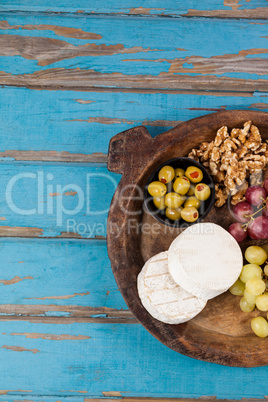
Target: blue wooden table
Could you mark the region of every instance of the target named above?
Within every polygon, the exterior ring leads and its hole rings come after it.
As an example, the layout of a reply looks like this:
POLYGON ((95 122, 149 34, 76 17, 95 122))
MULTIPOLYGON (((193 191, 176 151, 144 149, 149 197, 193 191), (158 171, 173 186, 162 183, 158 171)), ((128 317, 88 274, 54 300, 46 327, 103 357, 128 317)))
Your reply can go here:
POLYGON ((154 137, 182 121, 223 109, 268 110, 268 55, 267 0, 176 0, 102 0, 28 0, 1 0, 0 5, 0 117, 1 121, 0 152, 1 163, 0 232, 0 401, 88 402, 102 397, 109 400, 138 398, 185 398, 216 397, 221 399, 262 398, 268 395, 267 367, 249 369, 225 367, 192 359, 178 354, 159 343, 138 323, 125 304, 115 282, 107 254, 106 241, 107 211, 120 176, 107 171, 106 163, 109 138, 121 131, 143 123, 154 137))

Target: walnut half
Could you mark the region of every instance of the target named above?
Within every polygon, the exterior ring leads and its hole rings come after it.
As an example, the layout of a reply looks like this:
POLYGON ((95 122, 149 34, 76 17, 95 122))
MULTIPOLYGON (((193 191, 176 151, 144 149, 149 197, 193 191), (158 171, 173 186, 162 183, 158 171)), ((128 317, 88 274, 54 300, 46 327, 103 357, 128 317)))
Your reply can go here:
POLYGON ((230 135, 226 126, 221 127, 217 132, 214 141, 209 142, 203 142, 198 149, 193 149, 189 157, 201 162, 212 176, 215 183, 216 205, 218 207, 224 205, 229 195, 232 197, 231 203, 234 205, 244 200, 245 193, 250 179, 251 184, 259 184, 261 181, 262 172, 267 165, 268 157, 268 146, 267 142, 262 142, 261 134, 256 126, 252 125, 252 121, 246 121, 243 128, 233 128, 230 135))

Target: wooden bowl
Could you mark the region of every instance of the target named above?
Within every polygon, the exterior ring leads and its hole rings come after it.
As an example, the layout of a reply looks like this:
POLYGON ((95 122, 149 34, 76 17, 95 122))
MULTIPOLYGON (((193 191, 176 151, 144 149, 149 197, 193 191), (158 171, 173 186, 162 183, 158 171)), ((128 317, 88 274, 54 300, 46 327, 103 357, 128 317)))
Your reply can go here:
MULTIPOLYGON (((264 112, 246 111, 225 111, 208 115, 185 122, 166 132, 152 139, 145 127, 137 127, 118 134, 111 139, 109 147, 108 170, 122 174, 122 178, 113 197, 108 218, 108 250, 113 272, 119 288, 129 308, 146 329, 165 345, 178 352, 194 358, 230 366, 249 367, 268 365, 268 338, 262 339, 255 336, 251 331, 250 322, 253 317, 267 314, 256 311, 249 313, 242 313, 239 307, 239 298, 227 292, 209 301, 205 309, 193 319, 184 324, 176 325, 165 324, 153 318, 142 306, 137 290, 137 276, 146 261, 152 256, 167 249, 174 238, 181 232, 180 228, 175 228, 159 223, 149 214, 142 210, 143 199, 140 195, 140 189, 143 189, 147 179, 159 165, 172 158, 187 156, 190 150, 204 141, 214 140, 217 129, 224 125, 229 128, 242 127, 244 122, 251 120, 259 129, 263 139, 268 140, 268 114, 264 112)), ((220 208, 213 207, 205 220, 216 223, 227 229, 233 219, 226 205, 220 208)), ((253 243, 253 241, 245 241, 241 248, 253 243)))
MULTIPOLYGON (((165 224, 172 227, 176 227, 185 228, 200 222, 207 216, 215 202, 215 186, 213 180, 211 176, 206 170, 202 164, 190 158, 186 157, 180 157, 178 158, 174 158, 164 162, 149 176, 144 187, 144 204, 147 210, 155 219, 161 223, 165 224), (186 171, 189 166, 194 166, 198 168, 202 171, 203 175, 202 182, 208 185, 211 190, 211 194, 209 198, 205 201, 201 203, 199 210, 199 218, 194 222, 187 222, 182 219, 174 221, 171 220, 166 217, 164 210, 160 210, 156 208, 153 202, 153 198, 148 192, 148 187, 150 183, 154 181, 158 181, 158 174, 162 167, 167 165, 172 166, 174 169, 181 168, 186 171)), ((172 189, 168 191, 173 191, 172 189)))

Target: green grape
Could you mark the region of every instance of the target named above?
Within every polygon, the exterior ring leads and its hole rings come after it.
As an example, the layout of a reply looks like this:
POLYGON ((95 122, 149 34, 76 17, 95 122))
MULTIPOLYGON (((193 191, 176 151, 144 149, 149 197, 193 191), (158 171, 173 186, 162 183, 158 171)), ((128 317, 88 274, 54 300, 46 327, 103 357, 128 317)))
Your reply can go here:
POLYGON ((261 265, 265 262, 267 258, 267 254, 265 250, 261 247, 257 246, 251 246, 247 248, 245 252, 245 257, 248 262, 254 264, 261 265))
POLYGON ((253 311, 254 307, 255 309, 255 304, 249 304, 243 296, 240 300, 240 307, 243 312, 249 312, 253 311))
POLYGON ((170 166, 166 165, 167 166, 162 167, 158 175, 159 181, 165 184, 166 184, 172 181, 175 175, 174 169, 170 166))
POLYGON ((231 294, 238 296, 243 296, 245 288, 245 285, 239 278, 230 288, 229 290, 231 294))
POLYGON ((159 181, 154 181, 149 184, 148 189, 149 194, 154 197, 161 197, 165 195, 167 190, 165 184, 159 181))
POLYGON ((244 293, 244 297, 249 304, 255 304, 256 302, 256 300, 257 296, 251 294, 245 289, 244 293))
POLYGON ((255 264, 247 264, 243 266, 240 276, 240 280, 245 283, 249 280, 253 278, 257 278, 261 279, 262 277, 262 271, 261 267, 255 264))
POLYGON ((265 283, 263 280, 256 278, 251 278, 246 284, 246 290, 251 294, 257 296, 261 295, 265 290, 265 283))
POLYGON ((251 320, 251 327, 253 331, 258 337, 262 337, 263 338, 268 336, 268 322, 262 317, 256 317, 251 320))
POLYGON ((267 264, 264 268, 264 273, 267 277, 268 275, 268 266, 267 264))
POLYGON ((262 294, 264 295, 257 296, 256 301, 256 307, 261 311, 268 311, 268 294, 262 294))

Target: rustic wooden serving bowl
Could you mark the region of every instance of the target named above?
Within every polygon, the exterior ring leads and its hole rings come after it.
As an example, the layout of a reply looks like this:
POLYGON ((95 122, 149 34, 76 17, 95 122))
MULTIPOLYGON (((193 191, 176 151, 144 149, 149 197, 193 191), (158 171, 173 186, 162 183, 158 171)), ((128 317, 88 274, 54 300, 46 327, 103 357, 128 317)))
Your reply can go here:
MULTIPOLYGON (((153 139, 149 134, 145 127, 137 127, 118 134, 111 139, 109 147, 108 170, 122 174, 122 178, 113 197, 108 218, 108 251, 114 275, 120 290, 130 309, 146 329, 165 345, 178 352, 194 358, 230 366, 249 367, 268 365, 268 338, 264 339, 258 338, 252 333, 250 325, 251 318, 260 314, 260 312, 242 313, 239 307, 239 298, 227 292, 209 301, 206 307, 198 316, 186 323, 178 325, 167 325, 153 318, 142 306, 137 290, 137 276, 146 261, 152 256, 167 249, 174 238, 180 233, 181 229, 175 228, 159 223, 149 214, 142 210, 143 200, 138 189, 143 189, 147 179, 157 167, 167 160, 177 157, 186 156, 193 147, 197 147, 201 142, 214 140, 217 129, 226 124, 227 128, 242 127, 244 122, 250 120, 258 127, 264 140, 268 138, 268 114, 263 112, 247 111, 225 111, 197 118, 181 124, 153 139)), ((227 229, 233 220, 226 205, 221 208, 213 207, 205 220, 216 223, 227 229)), ((251 241, 245 241, 241 248, 253 243, 251 241)))

